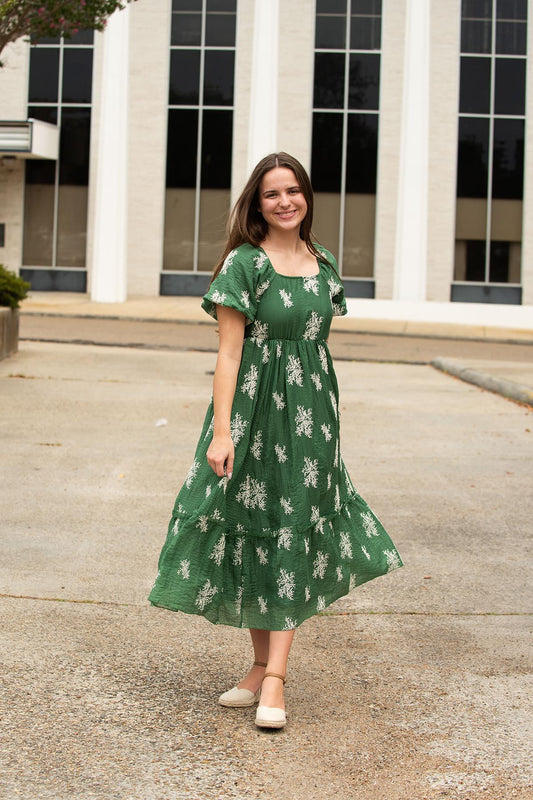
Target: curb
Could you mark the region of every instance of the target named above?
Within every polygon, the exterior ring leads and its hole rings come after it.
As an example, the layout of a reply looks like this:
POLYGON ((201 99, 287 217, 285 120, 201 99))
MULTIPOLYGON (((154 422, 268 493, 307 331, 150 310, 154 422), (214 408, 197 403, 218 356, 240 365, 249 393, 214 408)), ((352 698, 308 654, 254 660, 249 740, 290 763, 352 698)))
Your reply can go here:
POLYGON ((520 403, 533 407, 533 391, 527 387, 505 379, 496 378, 486 373, 475 370, 449 358, 438 357, 430 362, 433 367, 443 372, 454 376, 466 382, 479 386, 479 387, 520 403))

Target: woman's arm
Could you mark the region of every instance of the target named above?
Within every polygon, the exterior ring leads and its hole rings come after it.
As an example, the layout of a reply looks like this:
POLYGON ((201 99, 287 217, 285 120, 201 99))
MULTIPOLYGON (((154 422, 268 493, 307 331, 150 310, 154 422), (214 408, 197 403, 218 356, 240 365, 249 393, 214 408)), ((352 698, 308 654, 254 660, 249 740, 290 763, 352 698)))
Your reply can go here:
POLYGON ((234 309, 217 305, 217 317, 219 325, 219 348, 213 383, 214 426, 213 437, 207 452, 208 463, 218 476, 222 477, 226 472, 227 477, 231 479, 234 459, 234 447, 230 432, 230 419, 238 372, 241 360, 245 326, 245 318, 242 313, 234 309))

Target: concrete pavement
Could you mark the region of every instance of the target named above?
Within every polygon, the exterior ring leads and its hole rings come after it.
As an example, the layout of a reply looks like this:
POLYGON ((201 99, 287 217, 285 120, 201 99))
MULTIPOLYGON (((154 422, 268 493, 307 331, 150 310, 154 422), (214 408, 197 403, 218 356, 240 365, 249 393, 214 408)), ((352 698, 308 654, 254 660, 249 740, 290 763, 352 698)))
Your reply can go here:
POLYGON ((531 704, 531 520, 533 516, 533 411, 423 365, 340 361, 336 365, 341 391, 343 455, 356 485, 384 522, 404 557, 406 568, 366 585, 302 626, 295 639, 287 689, 289 724, 282 733, 260 734, 253 724, 253 710, 229 711, 216 705, 217 695, 238 680, 249 660, 246 632, 210 625, 202 619, 149 608, 146 601, 174 497, 188 469, 210 393, 214 353, 22 341, 19 354, 0 363, 3 506, 0 569, 3 723, 0 733, 0 798, 31 800, 334 800, 530 800, 533 794, 531 704))

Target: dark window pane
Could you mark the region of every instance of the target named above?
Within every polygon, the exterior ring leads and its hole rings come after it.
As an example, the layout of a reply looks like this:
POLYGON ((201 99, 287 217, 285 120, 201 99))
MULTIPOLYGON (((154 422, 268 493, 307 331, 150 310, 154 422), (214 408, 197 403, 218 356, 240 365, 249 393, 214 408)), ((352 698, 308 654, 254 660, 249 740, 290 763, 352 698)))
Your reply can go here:
POLYGON ((93 54, 92 49, 85 49, 81 50, 65 48, 63 52, 63 76, 62 101, 66 103, 91 103, 92 93, 92 76, 93 54))
POLYGON ((70 37, 69 39, 65 39, 65 44, 69 46, 74 45, 92 45, 94 42, 94 31, 90 30, 82 30, 70 37))
POLYGON ((517 115, 523 115, 525 111, 525 99, 526 59, 512 59, 496 58, 494 114, 517 115))
POLYGON ((29 159, 26 162, 26 184, 33 184, 54 185, 55 181, 55 176, 56 162, 51 160, 29 159))
POLYGON ((207 0, 207 12, 215 11, 224 12, 224 11, 231 12, 236 12, 236 0, 207 0))
POLYGON ((461 52, 470 53, 491 53, 492 45, 492 24, 491 20, 463 20, 461 24, 461 52))
POLYGON ((509 282, 510 242, 491 241, 490 246, 489 281, 495 283, 505 283, 509 282))
POLYGON ((488 158, 489 138, 489 120, 476 118, 459 118, 458 148, 457 185, 457 197, 487 198, 487 191, 488 158))
POLYGON ((186 110, 170 109, 168 120, 167 165, 166 184, 167 188, 194 188, 196 184, 196 170, 198 127, 198 110, 186 110))
POLYGON ((202 11, 202 0, 172 0, 172 11, 202 11))
POLYGON ((317 0, 316 9, 316 13, 332 14, 341 13, 341 14, 346 12, 346 0, 317 0))
POLYGON ((527 0, 497 0, 497 19, 520 20, 527 20, 527 0))
POLYGON ((232 141, 233 111, 205 111, 203 118, 202 161, 201 188, 222 189, 231 187, 232 141))
POLYGON ((345 54, 321 53, 315 53, 315 60, 314 87, 314 107, 319 108, 342 108, 344 104, 344 82, 345 54))
POLYGON ((235 38, 236 14, 208 14, 206 20, 206 46, 235 46, 235 38))
POLYGON ((496 53, 517 55, 526 54, 527 48, 527 24, 523 22, 497 22, 496 29, 496 53))
POLYGON ((462 7, 462 18, 472 18, 483 19, 492 17, 492 10, 493 0, 463 0, 462 7))
POLYGON ((198 104, 199 98, 200 51, 172 50, 170 60, 169 97, 169 104, 173 105, 198 104))
POLYGON ((57 107, 51 107, 47 106, 43 107, 35 106, 30 106, 28 109, 28 117, 31 118, 40 120, 54 124, 57 124, 57 107))
POLYGON ((202 17, 201 13, 184 13, 180 14, 174 13, 172 15, 171 46, 188 45, 199 45, 201 42, 201 33, 202 17))
POLYGON ((493 198, 516 199, 523 199, 524 147, 524 120, 507 120, 495 119, 494 124, 493 175, 493 189, 492 194, 493 198))
POLYGON ((376 16, 352 16, 351 22, 350 45, 350 49, 369 50, 379 49, 381 45, 381 18, 376 16))
POLYGON ((62 112, 60 142, 60 159, 59 182, 63 185, 75 185, 84 186, 88 185, 89 169, 90 136, 91 114, 90 109, 84 108, 63 108, 62 112))
POLYGON ((381 15, 381 7, 382 5, 381 0, 352 0, 351 9, 352 14, 381 15))
POLYGON ((346 46, 346 15, 317 15, 316 21, 315 44, 315 48, 332 49, 344 49, 346 46))
POLYGON ((486 58, 464 57, 461 60, 460 93, 460 111, 464 113, 489 113, 490 109, 490 86, 491 68, 490 59, 486 58))
POLYGON ((54 48, 32 48, 30 51, 30 68, 29 91, 28 100, 35 103, 44 102, 58 102, 59 50, 54 48))
POLYGON ((379 109, 379 102, 380 60, 379 55, 367 54, 350 54, 350 61, 349 109, 379 109))
POLYGON ((52 37, 47 37, 37 38, 33 33, 30 37, 30 41, 32 45, 39 44, 49 44, 60 45, 60 36, 52 37))
POLYGON ((470 240, 466 242, 466 272, 465 281, 485 282, 485 269, 486 247, 486 241, 470 240))
POLYGON ((346 184, 347 193, 370 194, 376 194, 378 127, 378 114, 350 114, 348 118, 348 138, 346 184))
POLYGON ((315 192, 339 192, 341 185, 342 143, 343 118, 341 114, 329 113, 314 113, 313 118, 312 158, 311 177, 315 192))
POLYGON ((204 104, 209 105, 233 105, 234 78, 234 51, 205 51, 204 97, 204 104))

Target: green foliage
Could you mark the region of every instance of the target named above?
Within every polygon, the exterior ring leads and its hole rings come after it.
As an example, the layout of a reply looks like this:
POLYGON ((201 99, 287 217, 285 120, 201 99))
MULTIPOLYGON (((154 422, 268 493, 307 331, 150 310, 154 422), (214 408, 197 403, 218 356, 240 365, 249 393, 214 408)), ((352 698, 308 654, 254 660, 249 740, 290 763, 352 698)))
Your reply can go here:
POLYGON ((56 37, 60 35, 69 38, 81 30, 103 30, 109 16, 133 0, 0 0, 0 53, 8 43, 24 36, 30 36, 34 42, 44 37, 56 37))
POLYGON ((30 289, 30 284, 19 277, 14 273, 6 269, 0 263, 0 306, 6 306, 14 309, 19 307, 19 302, 27 297, 28 290, 30 289))

